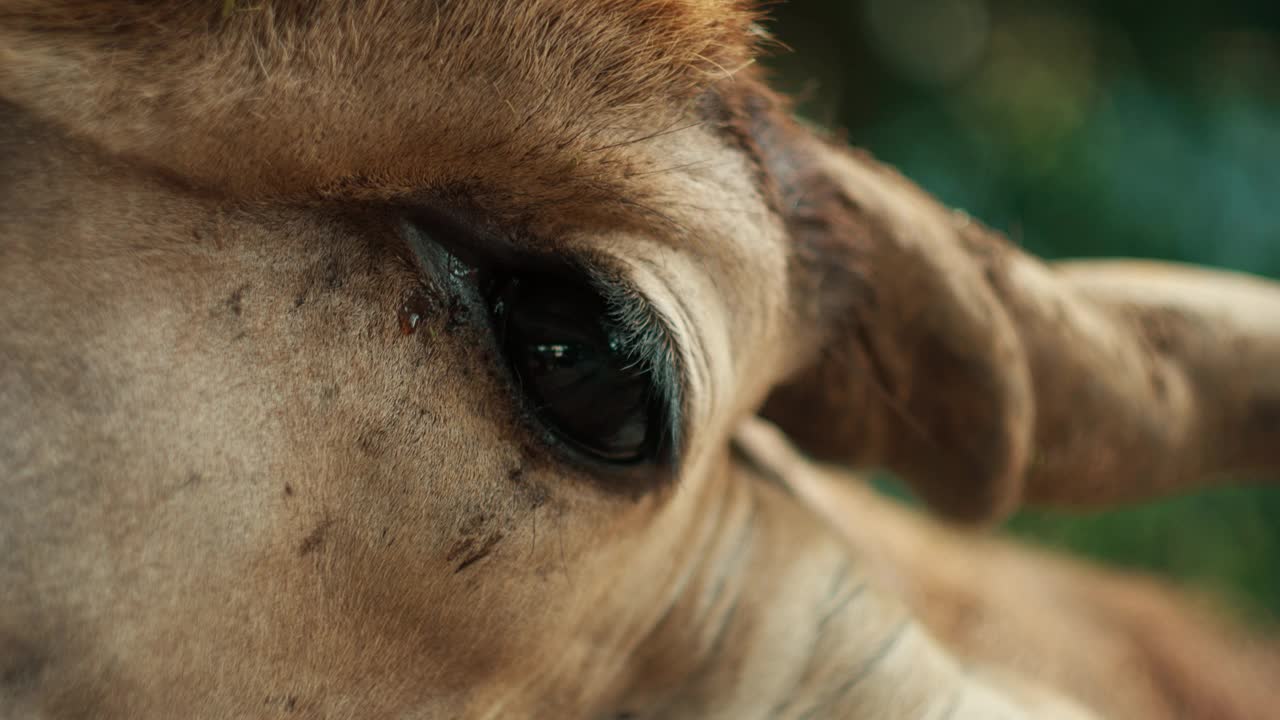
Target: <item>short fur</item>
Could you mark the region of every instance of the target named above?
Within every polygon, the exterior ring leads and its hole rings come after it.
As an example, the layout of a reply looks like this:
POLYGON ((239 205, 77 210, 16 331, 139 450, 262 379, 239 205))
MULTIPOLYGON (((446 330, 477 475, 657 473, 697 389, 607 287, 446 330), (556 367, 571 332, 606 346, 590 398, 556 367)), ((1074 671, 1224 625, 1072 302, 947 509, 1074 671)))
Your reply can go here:
POLYGON ((1163 718, 1177 706, 1199 717, 1247 720, 1268 713, 1276 651, 1248 645, 1165 588, 1055 562, 899 512, 794 454, 788 441, 835 462, 897 469, 944 515, 985 522, 1024 502, 1099 505, 1182 489, 1222 470, 1280 471, 1280 289, 1263 281, 1196 270, 1113 264, 1046 268, 967 218, 945 210, 901 177, 799 125, 749 68, 761 39, 756 8, 731 0, 556 0, 203 3, 3 0, 0 19, 0 716, 17 718, 456 717, 712 718, 1163 718), (405 228, 442 211, 463 218, 456 236, 428 242, 575 263, 603 282, 617 274, 664 328, 682 372, 680 464, 609 471, 569 454, 526 416, 484 314, 437 269, 414 264, 405 228), (1003 586, 1008 576, 1061 587, 1060 603, 1003 586), (762 431, 758 411, 778 421, 790 440, 762 431), (947 573, 952 563, 981 569, 971 577, 947 573))

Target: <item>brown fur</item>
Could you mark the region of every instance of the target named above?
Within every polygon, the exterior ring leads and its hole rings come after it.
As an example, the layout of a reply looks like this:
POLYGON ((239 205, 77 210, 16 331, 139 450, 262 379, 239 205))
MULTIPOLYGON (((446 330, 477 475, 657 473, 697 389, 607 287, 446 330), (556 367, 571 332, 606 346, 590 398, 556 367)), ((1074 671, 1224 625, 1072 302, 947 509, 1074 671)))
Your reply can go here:
MULTIPOLYGON (((0 716, 17 718, 436 717, 734 718, 753 717, 1159 717, 1175 698, 1194 697, 1203 717, 1255 718, 1260 700, 1220 690, 1252 658, 1196 613, 1170 603, 1167 626, 1120 607, 1096 575, 1063 571, 1078 617, 1097 609, 1127 631, 1115 637, 1038 635, 1039 648, 1074 660, 1050 669, 1010 653, 1008 639, 1040 632, 1014 596, 984 583, 940 578, 892 540, 941 532, 892 514, 877 537, 853 543, 842 518, 730 450, 732 437, 764 404, 802 446, 853 464, 882 463, 903 471, 938 507, 959 517, 992 517, 1024 500, 1103 503, 1188 485, 1204 470, 1273 467, 1277 331, 1258 315, 1278 296, 1274 287, 1180 270, 1177 298, 1127 297, 1114 275, 1163 282, 1125 267, 1045 271, 975 225, 961 223, 899 177, 800 128, 748 69, 758 39, 753 8, 727 0, 156 3, 0 1, 0 587, 0 716), (524 417, 480 309, 407 258, 404 223, 425 211, 457 213, 494 244, 624 277, 669 325, 684 372, 684 448, 679 466, 612 473, 570 458, 524 417), (1135 486, 1125 464, 1098 465, 1104 441, 1064 436, 1072 419, 1168 413, 1169 404, 1208 419, 1186 431, 1191 466, 1135 486), (1039 314, 1047 297, 1098 325, 1096 340, 1137 365, 1163 357, 1157 397, 1117 379, 1120 401, 1077 407, 1051 390, 1096 365, 1086 342, 1039 314), (1090 693, 1070 672, 1100 647, 1137 660, 1125 678, 1171 677, 1138 699, 1090 693), (982 642, 970 639, 936 607, 982 605, 982 642), (1209 329, 1197 319, 1223 304, 1240 323, 1209 329), (1202 650, 1217 659, 1204 673, 1185 673, 1185 659, 1202 650), (1081 365, 1045 360, 1068 339, 1081 365), (925 602, 896 573, 942 600, 925 602), (1077 285, 1107 301, 1084 303, 1077 285)), ((978 544, 965 556, 997 565, 1000 551, 978 544)), ((1136 452, 1169 450, 1136 432, 1136 452)))
POLYGON ((1269 641, 1223 624, 1212 609, 1159 580, 1135 574, 1123 575, 923 518, 883 497, 849 472, 804 461, 773 429, 749 426, 740 437, 753 458, 830 519, 863 558, 876 579, 895 592, 947 646, 980 668, 1013 670, 1065 691, 1114 717, 1262 718, 1274 704, 1280 657, 1269 641))

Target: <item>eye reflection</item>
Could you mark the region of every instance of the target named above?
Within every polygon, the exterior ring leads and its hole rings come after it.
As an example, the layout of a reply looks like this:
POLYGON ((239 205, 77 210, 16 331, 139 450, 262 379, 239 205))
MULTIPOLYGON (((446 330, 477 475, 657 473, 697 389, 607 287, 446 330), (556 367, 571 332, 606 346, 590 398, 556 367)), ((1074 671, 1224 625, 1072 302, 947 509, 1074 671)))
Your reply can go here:
POLYGON ((538 344, 531 347, 536 360, 540 361, 545 368, 550 369, 557 367, 569 367, 578 361, 579 353, 577 347, 566 344, 538 344))
POLYGON ((504 350, 517 382, 546 426, 574 447, 598 459, 619 464, 634 463, 653 458, 661 436, 662 420, 649 368, 622 350, 605 301, 591 286, 560 277, 523 276, 510 281, 492 305, 504 350))

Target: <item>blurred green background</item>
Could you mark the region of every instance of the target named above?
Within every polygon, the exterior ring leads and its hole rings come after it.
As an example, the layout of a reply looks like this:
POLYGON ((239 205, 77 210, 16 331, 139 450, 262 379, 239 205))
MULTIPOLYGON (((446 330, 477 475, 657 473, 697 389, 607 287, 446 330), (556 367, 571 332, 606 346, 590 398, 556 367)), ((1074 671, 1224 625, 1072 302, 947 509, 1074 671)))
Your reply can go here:
MULTIPOLYGON (((793 0, 772 7, 771 32, 785 45, 769 61, 776 85, 799 98, 801 113, 827 126, 846 129, 850 142, 870 149, 944 200, 1006 232, 1016 242, 1041 256, 1140 256, 1180 260, 1238 269, 1280 278, 1280 2, 1092 0, 793 0)), ((1024 513, 1011 522, 1011 532, 1120 566, 1150 569, 1215 594, 1255 620, 1280 620, 1280 489, 1234 488, 1201 492, 1143 506, 1083 516, 1036 511, 1024 513)))

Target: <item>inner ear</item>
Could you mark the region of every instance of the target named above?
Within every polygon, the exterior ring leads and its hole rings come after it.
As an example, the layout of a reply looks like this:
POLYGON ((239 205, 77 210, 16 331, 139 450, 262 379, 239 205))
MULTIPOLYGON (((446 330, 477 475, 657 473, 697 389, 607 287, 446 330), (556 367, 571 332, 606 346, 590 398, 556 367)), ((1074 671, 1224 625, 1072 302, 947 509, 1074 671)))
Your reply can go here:
POLYGON ((970 218, 944 207, 896 172, 820 136, 790 118, 786 106, 758 84, 740 80, 722 96, 724 124, 754 158, 790 237, 792 362, 761 410, 804 450, 822 460, 888 469, 901 477, 933 508, 951 519, 977 523, 1000 520, 1024 502, 1083 509, 1137 501, 1208 482, 1280 475, 1280 353, 1280 286, 1259 279, 1167 266, 1107 263, 1062 267, 1045 265, 970 218))

